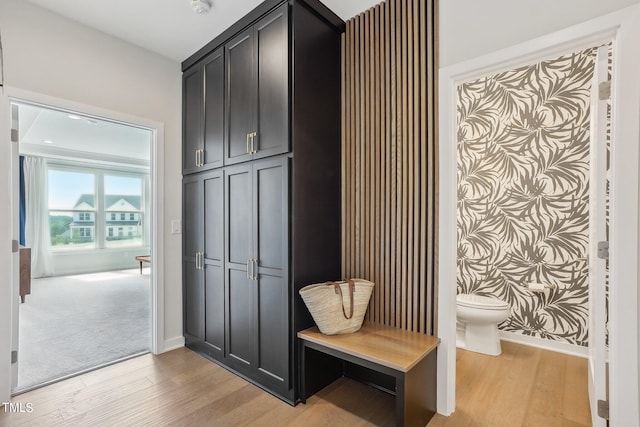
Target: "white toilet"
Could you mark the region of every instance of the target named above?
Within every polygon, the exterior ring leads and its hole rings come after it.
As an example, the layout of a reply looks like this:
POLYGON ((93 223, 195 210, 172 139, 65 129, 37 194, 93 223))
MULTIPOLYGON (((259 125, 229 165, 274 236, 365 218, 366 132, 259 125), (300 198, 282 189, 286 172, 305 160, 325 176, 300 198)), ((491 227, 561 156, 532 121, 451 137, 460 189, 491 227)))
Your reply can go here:
POLYGON ((456 307, 457 323, 457 347, 480 353, 496 356, 501 354, 501 347, 497 325, 507 319, 510 313, 509 304, 501 300, 496 298, 471 294, 459 294, 457 297, 456 307))

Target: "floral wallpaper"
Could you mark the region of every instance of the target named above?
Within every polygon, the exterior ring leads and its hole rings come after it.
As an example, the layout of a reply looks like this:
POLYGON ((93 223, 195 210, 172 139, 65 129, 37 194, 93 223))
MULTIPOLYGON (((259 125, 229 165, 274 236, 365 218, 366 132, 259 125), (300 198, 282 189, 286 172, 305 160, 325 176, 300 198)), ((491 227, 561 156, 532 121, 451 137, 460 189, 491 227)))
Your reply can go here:
POLYGON ((590 100, 596 50, 587 50, 489 76, 458 86, 458 171, 458 236, 457 240, 458 274, 457 283, 458 293, 473 293, 498 297, 511 305, 510 318, 499 326, 502 330, 583 346, 588 344, 588 284, 589 168, 590 100), (533 293, 526 287, 529 282, 548 284, 554 287, 543 293, 533 293))

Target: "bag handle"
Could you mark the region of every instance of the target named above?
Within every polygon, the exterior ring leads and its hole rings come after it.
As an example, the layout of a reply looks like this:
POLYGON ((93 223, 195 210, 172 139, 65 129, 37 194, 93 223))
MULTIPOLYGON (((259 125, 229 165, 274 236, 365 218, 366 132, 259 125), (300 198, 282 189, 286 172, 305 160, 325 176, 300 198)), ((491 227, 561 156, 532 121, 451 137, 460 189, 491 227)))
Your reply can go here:
POLYGON ((348 320, 353 317, 354 305, 354 298, 353 294, 355 290, 355 282, 351 279, 347 279, 344 281, 348 284, 349 288, 350 304, 350 308, 349 315, 347 315, 346 310, 344 306, 343 294, 339 283, 333 282, 327 282, 326 285, 329 286, 333 286, 335 293, 340 295, 343 314, 344 318, 348 320))

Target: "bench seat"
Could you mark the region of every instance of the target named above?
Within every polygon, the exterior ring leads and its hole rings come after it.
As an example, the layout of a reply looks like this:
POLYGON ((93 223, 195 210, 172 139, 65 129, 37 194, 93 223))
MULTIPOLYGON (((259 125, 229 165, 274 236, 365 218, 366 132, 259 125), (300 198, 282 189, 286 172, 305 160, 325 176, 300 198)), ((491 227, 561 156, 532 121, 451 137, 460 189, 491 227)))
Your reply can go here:
POLYGON ((424 426, 435 413, 436 394, 436 351, 439 340, 434 337, 378 324, 365 322, 359 331, 351 334, 335 335, 324 335, 315 327, 298 332, 301 376, 301 397, 302 401, 340 376, 351 376, 350 372, 358 373, 354 377, 361 380, 363 371, 348 368, 353 365, 362 367, 371 372, 382 374, 380 384, 375 383, 376 375, 365 375, 367 382, 394 395, 396 399, 396 425, 401 426, 424 426), (309 352, 311 350, 334 358, 333 362, 309 352), (334 363, 337 359, 342 363, 334 363))

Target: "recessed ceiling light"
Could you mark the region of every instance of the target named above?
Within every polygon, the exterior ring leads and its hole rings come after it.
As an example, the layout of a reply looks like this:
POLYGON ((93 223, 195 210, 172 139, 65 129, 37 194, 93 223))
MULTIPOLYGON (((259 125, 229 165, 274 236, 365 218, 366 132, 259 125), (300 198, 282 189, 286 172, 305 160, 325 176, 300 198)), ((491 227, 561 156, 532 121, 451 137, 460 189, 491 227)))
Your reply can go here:
POLYGON ((52 144, 55 142, 51 140, 45 140, 43 142, 48 144, 52 144))
POLYGON ((98 121, 91 119, 87 119, 87 124, 92 125, 98 125, 98 121))
POLYGON ((82 118, 79 116, 74 114, 70 114, 69 113, 68 118, 75 120, 79 120, 82 118))

